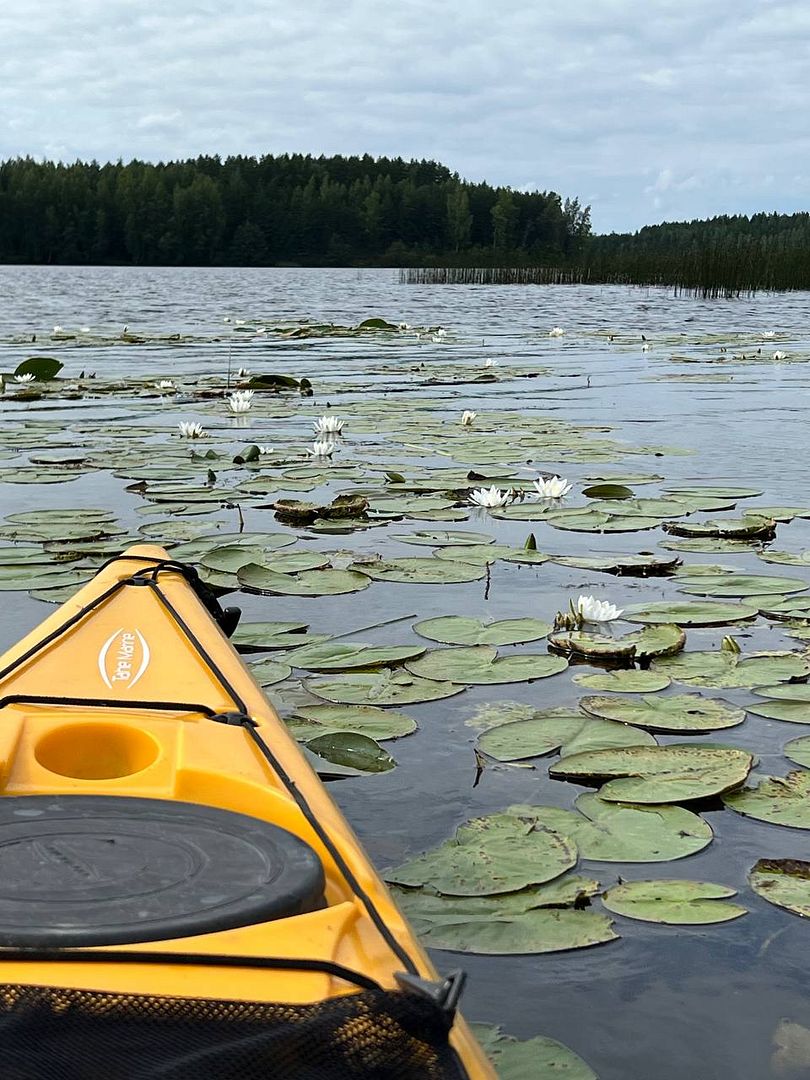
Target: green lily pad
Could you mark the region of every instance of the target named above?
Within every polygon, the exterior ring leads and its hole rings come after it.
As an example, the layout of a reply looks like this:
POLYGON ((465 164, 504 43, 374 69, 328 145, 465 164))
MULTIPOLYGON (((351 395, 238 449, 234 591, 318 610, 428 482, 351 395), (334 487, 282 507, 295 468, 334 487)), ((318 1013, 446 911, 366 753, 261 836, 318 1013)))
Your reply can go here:
MULTIPOLYGON (((562 510, 548 513, 543 520, 557 529, 582 532, 603 533, 636 532, 656 528, 663 524, 663 517, 606 513, 595 509, 585 511, 571 510, 562 510)), ((621 502, 621 506, 623 510, 626 504, 621 502)))
POLYGON ((406 888, 393 885, 391 889, 399 905, 408 918, 414 922, 426 920, 474 916, 508 917, 543 907, 559 908, 577 905, 599 893, 599 881, 568 872, 553 880, 507 893, 479 896, 448 896, 426 888, 406 888))
POLYGON ((803 736, 790 741, 784 746, 783 751, 785 755, 788 759, 805 768, 810 769, 810 736, 803 736))
POLYGON ((635 644, 627 641, 584 631, 555 631, 549 638, 549 648, 560 653, 597 660, 630 661, 635 657, 635 644))
POLYGON ((553 1039, 539 1036, 522 1042, 504 1034, 499 1029, 476 1023, 470 1025, 475 1036, 481 1043, 494 1065, 501 1080, 554 1080, 559 1077, 564 1077, 568 1080, 598 1080, 596 1075, 579 1056, 562 1044, 553 1039))
POLYGON ((530 718, 499 724, 486 731, 479 737, 478 748, 487 755, 501 761, 517 761, 544 755, 562 748, 562 752, 565 756, 580 752, 622 746, 655 745, 655 739, 647 733, 635 730, 623 724, 591 719, 579 712, 562 709, 539 710, 530 718))
POLYGON ((289 664, 271 660, 260 661, 260 662, 248 665, 251 674, 261 686, 266 687, 282 681, 290 676, 292 669, 289 664))
POLYGON ((396 766, 394 759, 369 736, 355 732, 343 731, 323 733, 307 741, 307 747, 326 761, 365 772, 375 773, 388 771, 396 766))
POLYGON ((660 542, 660 546, 669 550, 684 552, 719 554, 739 554, 758 553, 758 541, 748 541, 707 537, 701 538, 691 538, 676 540, 667 540, 660 542))
POLYGON ((347 675, 305 680, 304 685, 307 690, 323 700, 341 704, 402 705, 442 699, 461 693, 465 688, 464 684, 420 678, 403 669, 383 669, 382 671, 365 673, 357 672, 347 675))
POLYGON ((712 840, 713 834, 710 825, 700 817, 682 807, 665 805, 645 806, 604 802, 596 794, 584 793, 575 800, 576 812, 549 807, 517 807, 517 811, 530 811, 541 823, 570 837, 575 841, 581 858, 596 861, 635 863, 671 861, 685 857, 705 848, 712 840))
POLYGON ((430 948, 448 951, 492 955, 538 954, 570 950, 601 944, 618 938, 609 917, 599 913, 581 910, 540 908, 505 919, 488 917, 478 918, 470 916, 453 920, 417 923, 417 931, 423 944, 430 948))
POLYGON ((664 530, 676 536, 689 537, 714 537, 724 539, 751 540, 763 540, 772 539, 776 533, 776 525, 773 519, 749 514, 740 518, 715 519, 700 523, 670 521, 664 524, 664 530))
POLYGON ((784 777, 764 777, 755 788, 747 788, 722 796, 725 805, 743 815, 767 822, 795 828, 810 829, 810 771, 801 770, 792 772, 784 777))
POLYGON ((779 621, 810 622, 810 599, 803 597, 789 597, 781 600, 762 600, 759 605, 759 610, 765 617, 779 621))
POLYGON ((407 558, 383 560, 372 563, 364 563, 355 567, 369 578, 376 580, 401 583, 436 584, 447 584, 473 581, 485 577, 486 567, 467 563, 458 563, 436 558, 405 557, 407 558))
POLYGON ((667 688, 671 682, 669 677, 658 672, 628 668, 605 672, 590 674, 581 673, 574 675, 573 680, 577 684, 586 688, 603 692, 628 693, 651 693, 667 688))
POLYGON ((653 554, 630 555, 625 553, 618 553, 614 555, 590 556, 550 556, 553 562, 569 567, 620 575, 647 577, 648 576, 660 576, 672 573, 680 563, 679 557, 663 557, 653 554))
POLYGON ((753 764, 753 756, 746 751, 730 747, 698 746, 690 744, 672 744, 665 746, 648 747, 634 746, 581 753, 562 759, 548 769, 551 776, 577 782, 604 782, 598 797, 605 801, 647 804, 662 804, 707 798, 733 790, 743 784, 753 764))
POLYGON ((736 574, 712 575, 703 575, 692 577, 685 576, 679 579, 678 586, 681 591, 689 594, 719 598, 733 598, 760 597, 770 594, 780 597, 790 593, 802 592, 808 589, 808 583, 800 579, 778 577, 766 575, 748 575, 736 574))
POLYGON ((634 493, 631 489, 623 485, 614 483, 599 483, 583 489, 582 494, 588 498, 599 499, 613 499, 622 500, 632 498, 634 493))
POLYGON ((749 872, 749 882, 753 891, 770 903, 804 917, 810 917, 810 862, 790 859, 760 859, 749 872))
POLYGON ((349 644, 330 641, 312 644, 295 649, 283 658, 294 667, 319 672, 336 672, 381 667, 399 663, 421 656, 425 651, 425 647, 417 645, 389 646, 376 646, 358 643, 349 644))
POLYGON ((810 701, 768 700, 744 706, 747 713, 764 718, 800 724, 810 724, 810 701))
POLYGON ((381 741, 403 737, 417 730, 417 723, 410 717, 398 711, 366 705, 349 705, 324 704, 298 707, 286 722, 296 736, 310 737, 324 731, 356 732, 381 741))
POLYGON ((730 921, 746 914, 748 910, 738 905, 725 903, 728 898, 736 895, 736 890, 721 885, 691 880, 653 880, 626 882, 615 886, 603 894, 602 901, 605 907, 616 914, 638 920, 669 925, 703 925, 730 921))
POLYGON ((759 489, 730 486, 667 484, 664 490, 668 493, 676 496, 695 497, 703 497, 734 500, 750 498, 760 496, 763 492, 759 489))
POLYGON ((434 650, 417 659, 406 664, 407 671, 418 677, 479 685, 491 685, 532 680, 551 676, 565 670, 568 665, 565 659, 544 654, 522 654, 499 658, 495 647, 485 645, 434 650))
POLYGON ((751 619, 758 616, 759 608, 751 605, 692 601, 662 601, 653 603, 639 604, 624 610, 624 618, 630 622, 649 623, 668 623, 683 626, 720 626, 751 619))
POLYGON ((810 702, 810 682, 797 682, 753 687, 753 692, 762 697, 793 702, 810 702))
POLYGON ((495 538, 487 534, 462 530, 438 530, 434 531, 422 531, 410 534, 393 534, 392 538, 400 542, 409 544, 434 547, 469 545, 475 546, 495 543, 495 538))
POLYGON ((686 634, 678 625, 661 623, 648 625, 622 639, 625 643, 632 644, 635 648, 635 662, 645 662, 658 657, 673 655, 679 652, 684 648, 686 641, 686 634))
POLYGON ((497 813, 468 821, 457 829, 454 837, 433 850, 421 855, 386 873, 386 881, 410 887, 428 886, 445 895, 460 896, 484 896, 514 891, 555 879, 577 863, 576 845, 552 829, 539 825, 532 816, 522 818, 512 813, 497 813))
POLYGON ((413 628, 416 633, 426 638, 446 644, 463 645, 483 645, 502 646, 535 641, 546 637, 551 630, 551 624, 532 618, 511 619, 485 623, 475 618, 450 615, 423 620, 415 624, 413 628))
POLYGON ((590 716, 640 727, 657 732, 703 732, 733 727, 742 723, 745 718, 745 710, 733 707, 724 702, 691 694, 667 696, 646 696, 639 700, 617 697, 585 697, 580 702, 580 707, 590 716))
POLYGON ((262 651, 276 649, 292 648, 302 644, 311 642, 312 637, 320 637, 324 641, 327 636, 307 635, 308 624, 303 622, 288 622, 270 621, 266 622, 240 623, 231 638, 231 643, 241 651, 262 651))
POLYGON ((810 518, 810 508, 798 506, 754 506, 743 511, 744 516, 754 515, 766 518, 770 518, 776 521, 786 523, 791 521, 796 518, 810 518))
POLYGON ((810 675, 810 662, 799 654, 790 652, 744 655, 723 650, 713 651, 688 652, 654 661, 653 669, 683 684, 716 688, 750 688, 782 680, 803 679, 810 675))
POLYGON ((436 549, 433 554, 434 558, 457 563, 467 563, 477 566, 485 566, 513 553, 514 549, 507 545, 495 544, 486 544, 484 545, 463 545, 456 547, 441 547, 436 549))
POLYGON ((297 575, 278 573, 256 563, 249 563, 239 569, 236 576, 241 587, 248 591, 268 595, 291 595, 315 597, 327 595, 337 595, 359 591, 370 586, 372 580, 364 573, 359 573, 352 570, 342 570, 328 569, 307 571, 297 575))
POLYGON ((810 551, 806 550, 800 553, 777 551, 770 549, 755 552, 758 558, 764 562, 776 564, 794 565, 806 567, 810 564, 810 551))

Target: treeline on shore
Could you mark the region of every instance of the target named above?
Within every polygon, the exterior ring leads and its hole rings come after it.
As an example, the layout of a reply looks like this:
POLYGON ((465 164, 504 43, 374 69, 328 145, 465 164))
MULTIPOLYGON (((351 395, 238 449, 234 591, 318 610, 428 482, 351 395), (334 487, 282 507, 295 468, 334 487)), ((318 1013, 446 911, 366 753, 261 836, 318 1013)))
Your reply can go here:
POLYGON ((516 263, 571 260, 579 257, 590 230, 589 211, 575 199, 563 199, 554 192, 519 192, 482 183, 467 183, 440 163, 386 158, 285 156, 205 158, 166 163, 60 164, 21 158, 0 163, 0 262, 22 263, 173 265, 416 265, 435 260, 516 263))
POLYGON ((709 296, 732 295, 760 290, 810 289, 810 213, 737 215, 649 226, 633 234, 591 235, 590 208, 552 191, 522 191, 465 181, 441 163, 388 158, 288 155, 207 157, 167 163, 53 163, 21 158, 0 162, 0 262, 34 264, 395 266, 420 269, 402 278, 421 282, 542 283, 617 283, 672 286, 709 296))

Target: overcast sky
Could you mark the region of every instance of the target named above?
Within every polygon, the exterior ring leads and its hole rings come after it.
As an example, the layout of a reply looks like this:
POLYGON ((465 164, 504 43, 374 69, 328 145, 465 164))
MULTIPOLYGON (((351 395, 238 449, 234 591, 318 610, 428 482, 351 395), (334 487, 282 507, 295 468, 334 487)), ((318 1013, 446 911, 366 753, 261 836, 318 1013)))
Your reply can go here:
POLYGON ((159 160, 206 154, 303 152, 383 155, 438 159, 468 178, 521 188, 552 189, 591 204, 596 231, 635 229, 646 223, 734 212, 810 210, 810 0, 284 0, 3 0, 0 4, 0 158, 29 154, 39 158, 159 160))

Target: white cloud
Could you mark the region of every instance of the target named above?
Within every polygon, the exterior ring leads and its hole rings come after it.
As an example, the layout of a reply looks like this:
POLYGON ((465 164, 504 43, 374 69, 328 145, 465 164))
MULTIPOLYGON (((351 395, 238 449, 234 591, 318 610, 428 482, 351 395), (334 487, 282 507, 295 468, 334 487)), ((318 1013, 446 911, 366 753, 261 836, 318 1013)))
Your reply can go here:
POLYGON ((578 6, 564 0, 528 5, 522 0, 500 0, 496 11, 488 0, 401 0, 384 6, 371 0, 300 0, 294 9, 279 0, 243 0, 229 8, 209 0, 5 0, 0 9, 0 157, 23 154, 110 159, 137 157, 156 160, 201 153, 364 153, 438 158, 463 175, 520 188, 530 184, 591 200, 597 229, 636 227, 656 217, 696 217, 718 212, 803 208, 810 145, 801 122, 810 102, 804 59, 810 39, 810 6, 799 0, 591 0, 578 6))

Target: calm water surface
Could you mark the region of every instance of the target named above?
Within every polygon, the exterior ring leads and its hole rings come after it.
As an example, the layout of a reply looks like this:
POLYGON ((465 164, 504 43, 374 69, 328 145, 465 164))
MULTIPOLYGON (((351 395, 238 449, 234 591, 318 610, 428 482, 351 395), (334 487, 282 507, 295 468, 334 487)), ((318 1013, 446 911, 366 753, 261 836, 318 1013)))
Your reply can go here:
MULTIPOLYGON (((653 291, 598 287, 419 287, 399 285, 396 272, 372 270, 46 268, 0 267, 0 369, 7 371, 33 352, 53 352, 49 334, 54 324, 101 333, 179 333, 194 340, 151 347, 67 345, 57 351, 68 375, 83 370, 176 377, 245 367, 310 377, 317 391, 314 401, 290 405, 300 411, 302 440, 326 403, 318 382, 341 380, 331 405, 350 418, 352 404, 410 390, 426 370, 481 368, 488 357, 507 369, 544 369, 539 378, 418 391, 432 399, 447 397, 447 422, 457 424, 460 409, 525 409, 574 423, 611 426, 611 435, 637 448, 654 444, 692 450, 691 456, 627 456, 608 466, 564 466, 573 481, 597 471, 657 472, 672 480, 761 486, 764 504, 806 504, 810 370, 806 363, 772 363, 772 350, 810 358, 810 295, 705 302, 653 291), (261 320, 269 326, 299 319, 352 324, 372 316, 447 330, 446 337, 386 342, 329 339, 298 341, 235 335, 223 319, 261 320), (725 354, 706 335, 724 335, 728 351, 760 356, 757 363, 713 366, 672 363, 673 355, 715 360, 725 354), (662 380, 661 375, 727 375, 728 382, 662 380), (564 338, 548 338, 552 326, 565 327, 564 338)), ((620 872, 630 877, 692 877, 735 886, 750 914, 734 923, 700 928, 669 928, 616 918, 621 940, 590 950, 529 957, 434 956, 441 969, 464 963, 471 977, 465 1007, 468 1017, 500 1023, 519 1038, 546 1033, 574 1047, 605 1080, 747 1080, 810 1076, 810 1058, 797 1054, 795 1067, 772 1062, 774 1032, 782 1018, 810 1029, 810 924, 760 901, 746 886, 746 872, 759 857, 810 858, 807 833, 758 823, 718 808, 705 809, 716 838, 702 853, 677 863, 634 866, 587 862, 580 869, 609 886, 620 872)), ((408 707, 422 730, 389 746, 400 766, 389 774, 336 784, 331 789, 379 866, 391 865, 442 840, 464 819, 521 801, 569 806, 582 788, 549 780, 543 762, 537 770, 488 769, 474 788, 473 732, 464 724, 479 703, 506 699, 546 705, 574 704, 578 689, 567 673, 537 683, 471 690, 446 702, 408 707)), ((307 618, 315 631, 340 632, 394 615, 465 613, 493 618, 532 614, 546 619, 579 591, 597 591, 621 604, 679 596, 669 580, 617 579, 551 565, 538 570, 497 562, 488 600, 480 583, 458 586, 374 586, 363 594, 313 600, 240 596, 246 618, 307 618)), ((135 526, 137 502, 111 474, 91 473, 63 488, 0 484, 1 513, 42 506, 110 505, 135 526)), ((144 420, 143 407, 117 399, 48 406, 3 403, 4 420, 106 417, 109 423, 144 420)), ((805 729, 751 717, 721 740, 756 751, 764 773, 789 771, 780 747, 805 729)), ((543 550, 588 552, 602 539, 487 518, 469 523, 505 542, 521 544, 531 529, 543 550)), ((2 593, 0 648, 10 644, 51 610, 23 593, 2 593)), ((321 547, 417 554, 394 541, 389 529, 325 539, 321 547)), ((746 649, 798 646, 764 625, 737 634, 746 649)), ((647 551, 666 536, 658 531, 608 537, 607 550, 647 551)), ((808 522, 779 526, 778 549, 810 548, 808 522)), ((734 555, 732 565, 752 572, 802 575, 800 568, 767 567, 752 556, 734 555)), ((689 648, 713 648, 724 630, 690 631, 689 648)), ((270 442, 273 434, 252 417, 244 422, 251 441, 270 442)), ((405 623, 376 633, 381 643, 409 640, 405 623)), ((275 528, 269 512, 251 512, 248 529, 275 528)), ((176 404, 169 419, 194 418, 194 407, 176 404)), ((687 555, 684 561, 729 563, 723 556, 687 555)), ((722 697, 743 703, 746 692, 728 691, 722 697)))

